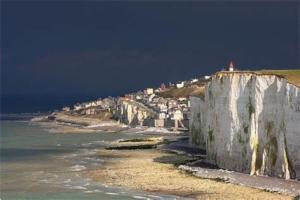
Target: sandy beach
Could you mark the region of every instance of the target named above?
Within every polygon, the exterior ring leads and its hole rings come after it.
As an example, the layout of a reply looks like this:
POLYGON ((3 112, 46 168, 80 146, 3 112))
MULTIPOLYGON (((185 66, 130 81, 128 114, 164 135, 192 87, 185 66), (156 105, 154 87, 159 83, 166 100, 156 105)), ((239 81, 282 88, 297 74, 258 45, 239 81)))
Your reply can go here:
POLYGON ((127 133, 135 134, 137 138, 130 140, 124 140, 120 139, 111 143, 104 149, 100 149, 98 153, 99 158, 104 159, 103 165, 97 169, 89 170, 83 173, 84 175, 96 181, 113 186, 118 186, 131 189, 161 194, 172 195, 196 199, 291 199, 294 197, 282 194, 269 192, 259 189, 228 183, 221 181, 196 177, 179 169, 178 166, 195 160, 195 158, 182 154, 177 154, 166 151, 162 149, 157 149, 158 146, 181 136, 170 132, 166 129, 143 127, 130 128, 115 121, 107 121, 79 116, 74 116, 58 113, 54 121, 42 122, 38 122, 43 126, 47 127, 50 132, 65 133, 87 133, 100 131, 111 132, 120 132, 124 131, 127 133))
POLYGON ((292 197, 276 193, 267 192, 262 190, 231 184, 213 180, 197 178, 181 171, 177 169, 176 165, 184 163, 188 159, 184 156, 168 153, 155 149, 150 149, 146 150, 100 150, 98 154, 100 158, 106 158, 105 164, 100 169, 89 171, 86 175, 95 180, 114 186, 120 186, 133 189, 165 194, 176 195, 184 197, 199 199, 273 199, 292 199, 292 197))

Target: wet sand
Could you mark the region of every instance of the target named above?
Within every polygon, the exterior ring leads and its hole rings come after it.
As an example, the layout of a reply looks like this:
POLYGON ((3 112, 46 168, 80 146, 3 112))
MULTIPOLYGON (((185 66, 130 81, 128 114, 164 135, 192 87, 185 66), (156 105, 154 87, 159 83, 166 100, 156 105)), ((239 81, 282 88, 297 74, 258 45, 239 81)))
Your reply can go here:
POLYGON ((71 116, 60 113, 58 117, 55 121, 39 122, 42 126, 47 126, 48 130, 61 133, 85 133, 101 131, 112 132, 120 132, 124 131, 128 133, 145 135, 152 134, 160 137, 147 141, 124 141, 120 140, 112 143, 108 149, 99 150, 98 156, 106 161, 100 169, 85 172, 86 175, 94 180, 110 185, 163 194, 199 199, 293 199, 293 197, 238 185, 231 184, 209 179, 198 178, 178 169, 178 165, 184 164, 188 161, 193 161, 193 158, 187 156, 170 153, 156 149, 156 146, 165 142, 161 137, 165 138, 170 132, 166 130, 161 134, 158 129, 144 127, 130 128, 114 121, 107 121, 79 116, 71 116), (142 147, 145 150, 138 149, 142 147))
POLYGON ((181 171, 175 166, 186 162, 187 157, 160 151, 156 149, 149 149, 147 150, 99 150, 98 156, 105 159, 105 163, 100 169, 89 171, 86 175, 95 180, 114 186, 120 186, 133 189, 157 193, 175 195, 198 199, 273 199, 292 199, 292 197, 276 193, 267 192, 262 190, 231 184, 213 180, 197 178, 181 171))
POLYGON ((123 124, 118 123, 117 121, 111 120, 104 120, 90 117, 86 116, 79 116, 67 114, 60 112, 59 112, 54 115, 56 119, 50 120, 48 120, 45 115, 45 117, 40 117, 34 118, 32 119, 32 123, 37 123, 42 126, 46 127, 50 132, 59 133, 84 133, 101 132, 105 131, 106 132, 118 132, 123 131, 129 129, 129 127, 123 124))

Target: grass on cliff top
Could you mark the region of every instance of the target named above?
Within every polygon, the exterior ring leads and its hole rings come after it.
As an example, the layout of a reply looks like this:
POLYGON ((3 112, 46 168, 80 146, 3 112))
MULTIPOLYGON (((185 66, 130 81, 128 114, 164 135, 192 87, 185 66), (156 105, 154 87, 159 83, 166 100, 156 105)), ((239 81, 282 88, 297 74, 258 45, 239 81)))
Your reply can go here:
POLYGON ((281 76, 288 80, 288 82, 297 86, 300 87, 300 70, 263 70, 259 71, 256 71, 257 73, 262 74, 272 74, 276 75, 281 76))
MULTIPOLYGON (((266 70, 248 71, 242 71, 244 70, 238 71, 233 72, 235 73, 241 73, 239 74, 251 73, 259 75, 276 75, 283 78, 287 79, 289 83, 290 83, 298 87, 300 87, 300 70, 296 70, 294 69, 292 70, 266 70)), ((232 72, 226 71, 223 71, 215 73, 218 74, 223 74, 221 73, 231 74, 232 72)))
MULTIPOLYGON (((171 87, 173 88, 168 88, 164 91, 157 94, 160 96, 166 98, 174 98, 183 97, 196 96, 200 97, 203 96, 205 84, 204 82, 200 82, 195 84, 181 88, 171 87)), ((288 82, 297 86, 300 87, 300 70, 260 70, 258 71, 254 71, 256 74, 267 75, 277 75, 284 78, 288 80, 288 82)), ((253 71, 249 71, 245 71, 246 74, 248 72, 253 73, 253 71)), ((243 73, 244 71, 240 71, 238 72, 243 73)))
POLYGON ((162 92, 158 93, 159 96, 166 98, 175 98, 182 97, 197 96, 201 96, 203 94, 204 90, 204 86, 203 86, 191 85, 193 86, 188 86, 181 88, 177 88, 175 87, 169 88, 162 92))

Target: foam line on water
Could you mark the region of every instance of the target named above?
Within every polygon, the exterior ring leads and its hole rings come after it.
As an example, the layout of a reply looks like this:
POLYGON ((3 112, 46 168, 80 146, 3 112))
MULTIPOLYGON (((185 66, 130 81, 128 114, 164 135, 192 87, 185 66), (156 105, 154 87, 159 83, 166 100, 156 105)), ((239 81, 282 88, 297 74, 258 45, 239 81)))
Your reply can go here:
POLYGON ((142 196, 134 195, 133 198, 137 199, 141 199, 152 200, 150 198, 142 196))
POLYGON ((71 169, 69 170, 74 171, 81 171, 87 169, 85 166, 81 165, 75 165, 69 168, 71 169))
POLYGON ((85 190, 88 188, 81 186, 71 186, 68 188, 72 189, 85 190))
POLYGON ((104 193, 110 195, 120 195, 118 193, 108 192, 104 193))

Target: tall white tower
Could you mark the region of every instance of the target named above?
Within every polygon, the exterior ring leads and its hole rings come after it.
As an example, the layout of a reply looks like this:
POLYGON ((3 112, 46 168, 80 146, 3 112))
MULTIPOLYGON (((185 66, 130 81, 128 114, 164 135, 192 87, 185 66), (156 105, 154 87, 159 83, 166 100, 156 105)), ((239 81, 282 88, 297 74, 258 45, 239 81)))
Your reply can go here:
POLYGON ((234 66, 232 60, 229 65, 228 71, 230 71, 230 72, 234 71, 234 66))

